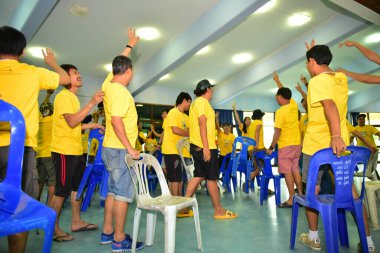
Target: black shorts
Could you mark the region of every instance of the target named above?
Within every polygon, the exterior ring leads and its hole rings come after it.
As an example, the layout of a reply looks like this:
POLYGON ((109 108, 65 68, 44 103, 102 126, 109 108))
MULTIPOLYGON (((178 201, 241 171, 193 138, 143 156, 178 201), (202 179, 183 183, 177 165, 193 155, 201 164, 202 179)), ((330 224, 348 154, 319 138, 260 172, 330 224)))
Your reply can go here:
POLYGON ((181 159, 179 155, 175 154, 164 154, 166 167, 167 171, 167 177, 169 182, 181 182, 183 178, 183 168, 181 159))
POLYGON ((211 156, 210 161, 206 162, 204 161, 203 156, 203 149, 193 144, 190 144, 190 152, 194 160, 194 164, 195 168, 194 173, 194 177, 199 177, 204 178, 207 180, 218 180, 219 178, 218 154, 218 149, 210 149, 211 156))
POLYGON ((51 152, 53 161, 56 171, 56 181, 55 194, 56 196, 65 197, 69 196, 72 191, 77 191, 79 187, 84 171, 86 166, 85 161, 82 155, 67 155, 51 152))

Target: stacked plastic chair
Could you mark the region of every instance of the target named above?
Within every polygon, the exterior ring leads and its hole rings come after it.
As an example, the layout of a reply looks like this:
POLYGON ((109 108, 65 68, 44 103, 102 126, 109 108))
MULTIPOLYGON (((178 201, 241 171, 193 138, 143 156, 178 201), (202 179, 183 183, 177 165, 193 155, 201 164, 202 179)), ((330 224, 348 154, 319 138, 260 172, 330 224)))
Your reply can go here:
POLYGON ((194 220, 196 233, 198 244, 198 249, 202 251, 202 245, 200 225, 198 206, 197 200, 195 198, 175 196, 171 195, 162 170, 156 158, 148 154, 141 154, 140 160, 134 160, 130 155, 126 155, 125 159, 128 166, 134 182, 134 186, 136 194, 137 206, 135 212, 133 230, 133 235, 132 252, 136 252, 136 245, 142 209, 148 211, 147 219, 146 238, 146 245, 149 246, 153 245, 156 222, 156 211, 160 212, 164 215, 165 223, 165 253, 171 253, 175 252, 175 239, 176 217, 177 211, 187 207, 192 207, 194 214, 194 220), (148 187, 148 181, 146 171, 146 166, 151 166, 156 172, 160 185, 162 193, 159 197, 151 197, 148 187))
MULTIPOLYGON (((345 212, 350 211, 353 215, 356 222, 363 251, 368 253, 368 248, 363 217, 363 206, 364 190, 362 190, 359 198, 355 200, 352 193, 353 181, 353 175, 357 164, 364 164, 364 169, 370 156, 369 149, 361 147, 355 147, 351 146, 346 148, 352 153, 338 158, 333 153, 331 148, 321 150, 315 153, 311 158, 308 173, 308 178, 307 182, 306 195, 294 195, 293 202, 292 219, 290 241, 290 248, 293 249, 295 242, 299 206, 309 207, 318 211, 323 221, 324 227, 327 252, 339 252, 339 247, 338 236, 342 246, 349 247, 348 235, 345 212), (335 180, 335 195, 330 195, 326 194, 320 195, 315 195, 315 189, 320 166, 327 164, 331 165, 335 180)), ((362 189, 364 189, 365 181, 363 176, 362 183, 362 189)))
POLYGON ((0 99, 0 122, 10 122, 11 128, 11 132, 8 162, 6 176, 4 180, 0 183, 0 236, 5 236, 27 231, 33 229, 40 228, 44 230, 44 239, 43 252, 50 252, 54 229, 54 225, 56 217, 56 212, 29 196, 21 190, 22 162, 24 152, 25 130, 25 123, 22 115, 17 108, 0 99))
POLYGON ((108 189, 108 178, 109 174, 103 162, 102 157, 102 147, 104 136, 104 134, 101 129, 94 129, 90 131, 88 140, 89 146, 89 150, 91 142, 94 138, 99 142, 98 149, 93 163, 88 163, 86 167, 80 184, 77 193, 76 199, 79 200, 84 192, 84 191, 87 186, 87 190, 82 203, 81 207, 81 211, 85 212, 90 204, 93 194, 97 185, 100 184, 100 193, 99 193, 101 204, 102 206, 107 195, 108 189))
POLYGON ((272 178, 274 184, 274 188, 276 204, 277 206, 281 204, 281 191, 280 180, 285 177, 281 174, 277 175, 274 175, 272 169, 271 160, 277 158, 278 154, 277 151, 273 151, 271 155, 267 155, 265 151, 260 151, 255 153, 255 158, 258 164, 258 166, 262 166, 260 162, 260 160, 264 161, 260 183, 260 204, 263 205, 263 201, 268 198, 268 188, 269 182, 272 178))

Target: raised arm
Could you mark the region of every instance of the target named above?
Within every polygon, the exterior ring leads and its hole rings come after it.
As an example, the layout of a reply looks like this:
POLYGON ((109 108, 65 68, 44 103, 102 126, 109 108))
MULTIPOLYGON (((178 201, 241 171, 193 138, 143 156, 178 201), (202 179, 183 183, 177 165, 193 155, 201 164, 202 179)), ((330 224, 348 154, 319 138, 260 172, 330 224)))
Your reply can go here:
POLYGON ((134 46, 138 43, 139 39, 140 39, 139 36, 137 36, 135 29, 129 27, 127 33, 129 41, 128 43, 121 54, 121 55, 128 56, 132 50, 134 46))
POLYGON ((302 89, 298 82, 297 81, 296 89, 302 96, 305 101, 307 101, 307 95, 302 89))
POLYGON ((48 103, 52 94, 54 93, 54 89, 48 89, 50 90, 46 90, 46 95, 42 103, 43 104, 48 103))
POLYGON ((219 120, 219 112, 216 112, 215 115, 215 122, 216 128, 219 134, 221 131, 219 120))
POLYGON ((151 132, 152 130, 153 135, 159 138, 164 134, 162 133, 160 134, 156 132, 153 124, 150 125, 151 132))
POLYGON ((308 87, 308 81, 306 77, 301 74, 300 80, 305 86, 307 90, 308 87))
POLYGON ((70 78, 68 74, 65 70, 61 68, 57 62, 54 54, 52 50, 53 49, 47 48, 44 51, 42 48, 42 52, 44 59, 45 63, 53 69, 59 76, 59 84, 61 85, 65 85, 70 84, 70 78))
POLYGON ((346 41, 344 42, 339 44, 339 47, 344 47, 342 46, 351 47, 356 47, 366 58, 375 63, 380 64, 380 55, 378 54, 374 51, 362 45, 357 42, 351 41, 346 41))
POLYGON ((273 73, 273 79, 276 83, 278 87, 278 88, 282 88, 284 87, 279 78, 279 76, 275 70, 273 73))
POLYGON ((236 109, 236 104, 235 102, 232 106, 233 111, 235 116, 236 121, 238 126, 242 125, 244 123, 242 123, 238 113, 236 109))
POLYGON ((380 76, 376 75, 363 74, 352 72, 342 68, 337 69, 338 72, 342 72, 353 79, 357 81, 369 84, 380 84, 380 76))

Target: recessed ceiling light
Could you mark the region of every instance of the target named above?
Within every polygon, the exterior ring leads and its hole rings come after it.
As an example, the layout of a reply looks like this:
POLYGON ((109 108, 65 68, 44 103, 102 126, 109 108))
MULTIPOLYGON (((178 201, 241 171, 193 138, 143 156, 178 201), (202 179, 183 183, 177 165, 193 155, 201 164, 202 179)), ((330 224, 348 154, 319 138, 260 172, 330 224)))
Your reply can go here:
POLYGON ((136 107, 143 107, 143 104, 136 104, 136 107))
POLYGON ((29 53, 34 57, 43 59, 44 57, 42 51, 43 50, 45 50, 45 48, 41 47, 30 47, 28 50, 29 53))
POLYGON ((232 58, 232 62, 236 64, 240 64, 245 63, 251 61, 253 57, 251 53, 238 53, 240 54, 235 54, 232 58))
POLYGON ((136 32, 139 37, 144 40, 154 40, 160 37, 160 33, 159 32, 156 28, 152 27, 142 27, 137 29, 136 32))
POLYGON ((159 79, 160 81, 169 79, 171 76, 170 74, 167 74, 163 76, 159 79))
POLYGON ((375 43, 380 42, 380 33, 376 33, 372 34, 366 37, 365 41, 368 43, 375 43))
POLYGON ((112 64, 111 63, 109 64, 104 65, 104 69, 108 71, 106 72, 111 72, 112 70, 112 64))
POLYGON ((301 12, 303 13, 299 13, 293 14, 293 15, 289 17, 287 21, 288 25, 293 26, 301 26, 305 24, 311 20, 311 18, 309 14, 305 12, 301 12))
POLYGON ((207 53, 210 49, 210 46, 206 46, 204 47, 197 52, 196 55, 199 55, 207 53))
POLYGON ((88 15, 89 9, 86 7, 79 4, 74 4, 74 5, 70 7, 69 12, 71 15, 75 16, 82 17, 82 18, 88 15))
POLYGON ((269 91, 272 93, 273 93, 277 94, 278 88, 274 88, 269 91))
POLYGON ((207 79, 210 83, 210 84, 214 85, 216 83, 214 79, 207 79))
POLYGON ((261 7, 257 10, 254 12, 259 14, 264 13, 268 11, 274 7, 276 3, 276 1, 274 0, 272 0, 268 2, 261 7))

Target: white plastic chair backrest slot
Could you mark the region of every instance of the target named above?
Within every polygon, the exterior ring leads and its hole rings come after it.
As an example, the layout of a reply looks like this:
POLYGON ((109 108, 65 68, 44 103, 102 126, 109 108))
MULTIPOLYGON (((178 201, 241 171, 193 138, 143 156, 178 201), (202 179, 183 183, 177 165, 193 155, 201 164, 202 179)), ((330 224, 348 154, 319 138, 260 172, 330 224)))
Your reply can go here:
POLYGON ((190 145, 189 138, 187 137, 184 138, 183 138, 177 142, 177 149, 181 158, 183 166, 184 166, 188 180, 189 180, 193 177, 194 165, 194 161, 191 155, 190 156, 190 157, 192 164, 187 166, 183 156, 183 147, 184 149, 185 147, 190 154, 190 145))

